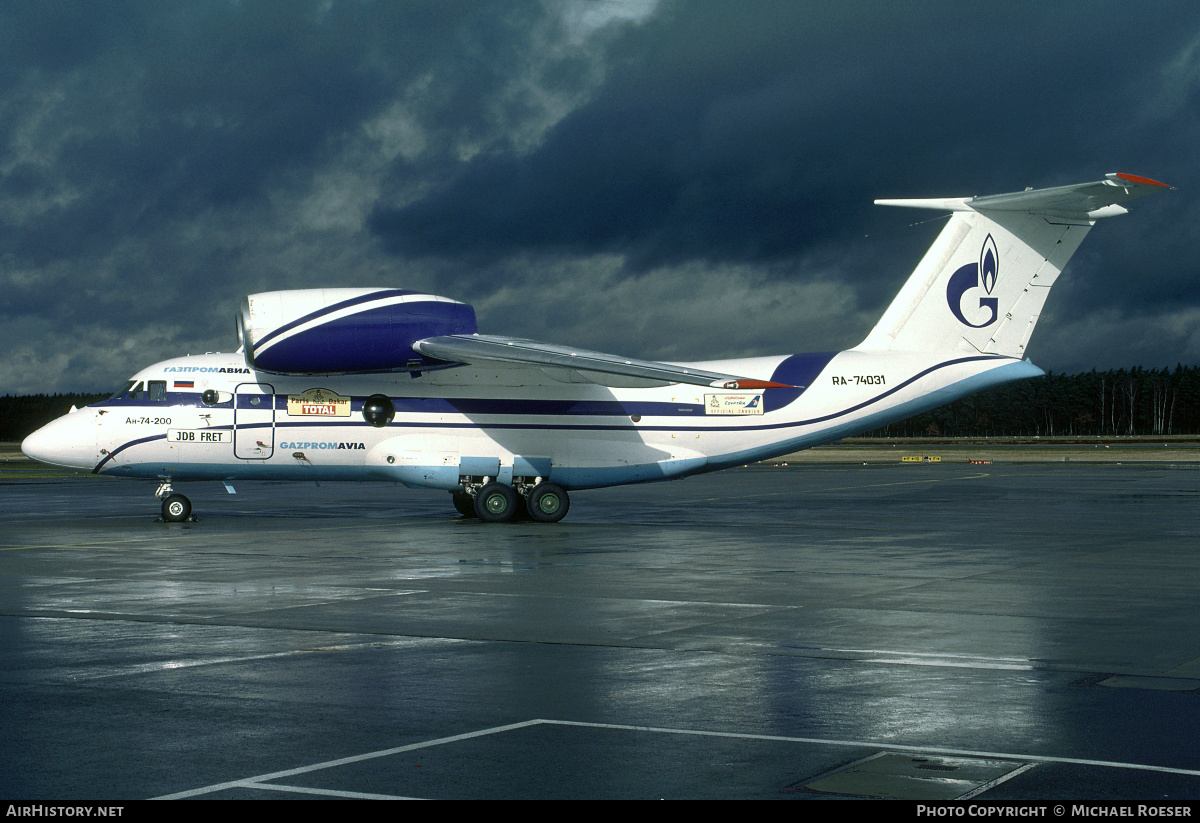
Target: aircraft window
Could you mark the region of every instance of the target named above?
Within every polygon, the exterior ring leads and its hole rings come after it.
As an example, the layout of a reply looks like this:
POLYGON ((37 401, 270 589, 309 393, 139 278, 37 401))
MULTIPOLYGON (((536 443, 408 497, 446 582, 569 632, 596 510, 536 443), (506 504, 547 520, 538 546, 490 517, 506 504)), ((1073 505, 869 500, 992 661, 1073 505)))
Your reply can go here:
POLYGON ((220 401, 217 391, 209 389, 202 393, 202 402, 206 405, 213 405, 220 401))
POLYGON ((109 399, 117 399, 122 397, 134 386, 134 381, 127 381, 124 386, 112 395, 109 399))
POLYGON ((144 385, 142 382, 138 382, 128 393, 128 399, 137 400, 144 399, 144 385))
POLYGON ((166 398, 166 393, 167 381, 149 381, 148 385, 149 389, 149 402, 163 402, 166 398))

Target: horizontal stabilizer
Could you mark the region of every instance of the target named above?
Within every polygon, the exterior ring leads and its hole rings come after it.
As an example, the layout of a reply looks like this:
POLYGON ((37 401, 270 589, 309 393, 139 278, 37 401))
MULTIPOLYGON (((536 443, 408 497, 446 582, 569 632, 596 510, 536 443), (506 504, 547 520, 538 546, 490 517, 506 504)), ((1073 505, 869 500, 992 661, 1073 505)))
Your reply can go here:
POLYGON ((882 199, 873 201, 878 205, 907 207, 951 211, 1013 211, 1087 219, 1096 219, 1125 213, 1123 208, 1110 208, 1172 186, 1147 178, 1121 173, 1110 173, 1101 181, 1002 194, 959 198, 913 199, 882 199))
POLYGON ((605 385, 603 375, 613 375, 665 384, 682 383, 714 388, 733 389, 793 388, 787 384, 712 372, 653 361, 640 360, 517 338, 482 335, 446 335, 416 341, 412 347, 422 355, 453 363, 496 362, 556 369, 568 369, 586 378, 586 382, 596 382, 605 385))

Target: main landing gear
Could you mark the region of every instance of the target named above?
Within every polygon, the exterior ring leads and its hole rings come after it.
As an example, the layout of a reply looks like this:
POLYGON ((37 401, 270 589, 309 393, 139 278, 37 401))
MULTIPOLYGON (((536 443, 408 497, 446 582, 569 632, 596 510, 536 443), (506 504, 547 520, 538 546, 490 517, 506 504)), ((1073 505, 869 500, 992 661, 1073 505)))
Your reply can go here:
POLYGON ((481 478, 464 478, 463 485, 451 493, 455 508, 463 517, 480 519, 486 522, 503 522, 524 517, 540 522, 552 523, 560 520, 566 515, 570 504, 567 492, 556 484, 535 477, 532 482, 517 482, 514 487, 485 477, 481 478))
POLYGON ((166 522, 176 522, 195 521, 196 519, 192 513, 192 503, 185 495, 174 493, 170 482, 163 482, 156 491, 155 496, 162 501, 162 520, 166 522))

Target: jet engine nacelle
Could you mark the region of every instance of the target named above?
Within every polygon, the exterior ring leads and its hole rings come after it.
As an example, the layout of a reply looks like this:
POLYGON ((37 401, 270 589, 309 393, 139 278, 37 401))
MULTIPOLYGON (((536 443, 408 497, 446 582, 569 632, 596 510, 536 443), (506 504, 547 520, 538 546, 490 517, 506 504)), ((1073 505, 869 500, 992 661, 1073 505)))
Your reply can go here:
POLYGON ((411 348, 415 341, 434 336, 477 333, 475 311, 470 305, 439 296, 394 289, 311 289, 267 292, 248 296, 237 318, 238 333, 248 366, 259 370, 287 374, 309 374, 417 371, 447 364, 424 357, 411 348))

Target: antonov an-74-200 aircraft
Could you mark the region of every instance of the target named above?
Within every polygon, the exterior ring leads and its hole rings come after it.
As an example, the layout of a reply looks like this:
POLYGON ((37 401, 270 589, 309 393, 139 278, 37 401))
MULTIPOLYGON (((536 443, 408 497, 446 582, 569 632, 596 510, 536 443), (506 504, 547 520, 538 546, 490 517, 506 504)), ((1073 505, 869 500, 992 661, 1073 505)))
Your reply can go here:
POLYGON ((277 291, 249 296, 237 318, 241 347, 236 354, 208 354, 167 360, 138 372, 112 397, 56 419, 28 437, 21 448, 33 459, 107 475, 156 479, 165 521, 191 518, 191 502, 171 487, 180 481, 240 479, 343 480, 375 479, 449 491, 460 514, 498 523, 523 514, 542 522, 558 522, 569 509, 568 491, 676 478, 745 464, 829 442, 922 412, 987 387, 1044 373, 1025 358, 1028 342, 1051 285, 1096 220, 1126 213, 1119 204, 1170 186, 1143 177, 1114 173, 1097 182, 997 195, 926 200, 878 200, 879 204, 951 211, 950 220, 863 343, 846 351, 689 363, 646 361, 520 339, 477 334, 473 307, 447 298, 395 289, 328 289, 277 291))

